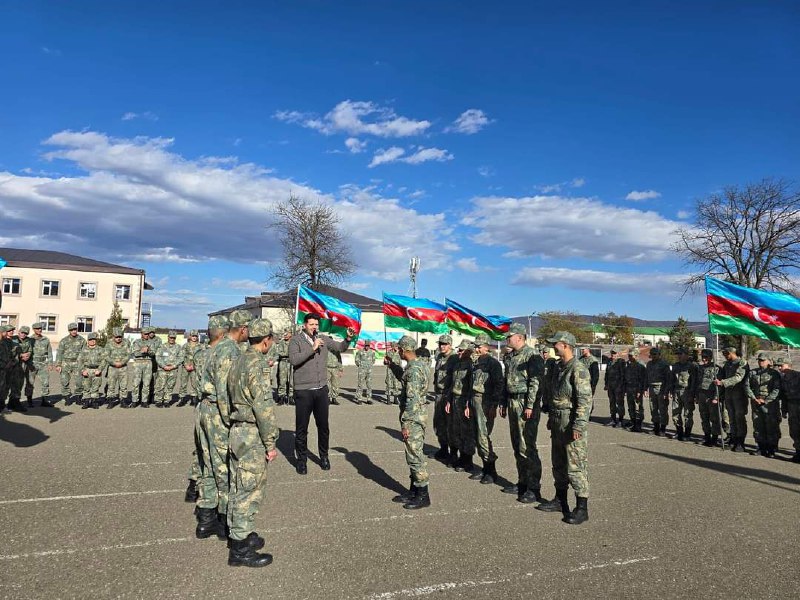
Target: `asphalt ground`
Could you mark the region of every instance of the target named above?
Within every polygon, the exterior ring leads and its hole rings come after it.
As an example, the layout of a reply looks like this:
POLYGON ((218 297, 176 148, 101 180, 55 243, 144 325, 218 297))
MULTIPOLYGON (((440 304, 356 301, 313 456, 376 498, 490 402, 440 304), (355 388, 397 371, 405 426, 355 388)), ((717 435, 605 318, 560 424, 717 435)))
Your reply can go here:
MULTIPOLYGON (((1 415, 0 420, 0 598, 172 598, 193 597, 369 599, 433 598, 798 598, 800 465, 788 462, 790 443, 784 423, 780 459, 743 455, 593 424, 589 428, 590 521, 582 526, 566 525, 557 514, 539 512, 500 492, 500 485, 483 485, 430 460, 432 507, 410 512, 389 500, 407 483, 408 473, 399 436, 397 406, 357 405, 347 401, 331 408, 331 472, 310 463, 308 476, 297 476, 291 463, 293 407, 279 407, 280 454, 269 468, 267 499, 256 520, 275 561, 263 569, 229 568, 224 541, 195 539, 192 506, 183 499, 192 446, 193 408, 84 410, 74 406, 1 415)), ((516 479, 507 422, 498 418, 493 438, 499 455, 498 472, 508 480, 516 479)), ((543 493, 553 496, 547 431, 541 422, 538 447, 544 465, 543 493)), ((605 394, 598 390, 594 415, 598 420, 608 415, 605 394)), ((344 395, 355 388, 355 368, 347 367, 343 383, 344 395)), ((383 368, 375 368, 376 391, 383 389, 383 368)), ((317 447, 313 424, 308 445, 317 447)))

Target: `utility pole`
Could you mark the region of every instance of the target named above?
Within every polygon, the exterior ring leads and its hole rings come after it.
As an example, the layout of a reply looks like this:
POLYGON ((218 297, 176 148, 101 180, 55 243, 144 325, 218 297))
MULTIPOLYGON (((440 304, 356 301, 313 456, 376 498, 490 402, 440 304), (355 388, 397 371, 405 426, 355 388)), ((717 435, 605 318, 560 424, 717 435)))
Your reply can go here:
POLYGON ((416 283, 417 279, 417 274, 420 269, 420 261, 419 257, 413 257, 410 261, 409 269, 410 279, 410 292, 412 297, 415 298, 417 297, 417 287, 416 283))

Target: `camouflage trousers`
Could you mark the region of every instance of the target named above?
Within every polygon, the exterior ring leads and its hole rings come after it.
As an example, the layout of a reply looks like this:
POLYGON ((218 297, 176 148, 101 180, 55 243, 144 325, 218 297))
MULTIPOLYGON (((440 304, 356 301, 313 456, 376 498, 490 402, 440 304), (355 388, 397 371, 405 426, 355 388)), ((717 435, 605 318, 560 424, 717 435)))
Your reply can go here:
POLYGON ((787 409, 789 434, 793 442, 793 446, 796 452, 800 452, 800 402, 788 402, 786 406, 787 409))
POLYGON ((415 487, 427 487, 429 482, 429 476, 426 458, 424 454, 424 436, 428 418, 426 412, 420 411, 415 414, 411 422, 406 424, 409 432, 408 439, 404 441, 406 461, 410 469, 411 479, 415 487))
POLYGON ((216 404, 208 400, 204 400, 197 405, 195 430, 197 439, 199 465, 201 474, 197 486, 200 494, 197 506, 201 508, 217 508, 219 513, 225 513, 228 505, 229 481, 228 456, 229 431, 223 422, 216 404))
POLYGON ((366 398, 371 399, 372 395, 372 369, 358 369, 358 379, 356 395, 357 399, 362 397, 362 393, 366 388, 366 398))
POLYGON ((132 402, 135 404, 140 402, 147 404, 151 389, 152 363, 149 359, 146 360, 135 360, 133 364, 132 393, 132 402))
POLYGON ((690 390, 677 388, 673 395, 671 409, 672 407, 672 421, 676 428, 680 427, 687 431, 693 428, 694 419, 695 401, 690 390))
POLYGON ((435 394, 433 421, 433 428, 439 444, 440 448, 446 448, 450 446, 449 439, 449 424, 448 422, 451 417, 445 410, 446 403, 441 393, 435 394))
MULTIPOLYGON (((288 360, 288 358, 284 359, 282 358, 277 364, 277 393, 279 398, 290 398, 293 394, 293 383, 291 373, 291 365, 288 360)), ((329 392, 331 388, 330 381, 329 382, 329 392)))
POLYGON ((753 427, 754 438, 758 446, 764 446, 772 448, 777 448, 780 437, 780 412, 778 400, 761 405, 758 405, 755 401, 751 401, 751 415, 753 427))
POLYGON ((588 498, 589 494, 587 443, 588 431, 584 429, 579 440, 572 440, 573 429, 571 425, 571 409, 551 409, 549 414, 548 427, 551 433, 551 456, 555 490, 566 490, 570 485, 578 497, 588 498))
POLYGON ((617 418, 620 420, 624 419, 625 413, 625 393, 622 387, 618 385, 613 386, 609 385, 608 391, 609 405, 609 409, 611 417, 616 420, 617 418))
POLYGON ((632 390, 626 390, 625 394, 627 402, 629 416, 632 421, 641 423, 644 419, 644 409, 642 396, 638 391, 632 390))
POLYGON ((341 371, 339 367, 327 369, 327 377, 329 400, 338 400, 340 392, 339 384, 341 375, 341 371))
POLYGON ((266 451, 255 424, 235 422, 230 430, 230 488, 227 515, 227 519, 231 539, 244 540, 254 529, 254 522, 264 495, 267 473, 266 451))
POLYGON ((651 420, 654 426, 659 424, 665 428, 670 421, 669 408, 670 403, 668 394, 665 388, 660 385, 649 385, 649 400, 651 415, 651 420))
POLYGON ((22 363, 22 383, 24 390, 25 398, 32 399, 34 391, 34 385, 36 378, 36 366, 30 361, 22 363))
POLYGON ((704 435, 721 435, 721 404, 718 400, 715 404, 716 395, 710 395, 707 391, 699 390, 697 397, 697 403, 700 415, 701 425, 704 435))
POLYGON ((197 482, 200 478, 201 472, 197 449, 195 448, 192 452, 192 460, 188 474, 188 479, 197 482))
POLYGON ((86 376, 81 373, 83 383, 82 384, 82 398, 92 400, 99 398, 102 381, 102 375, 96 375, 97 367, 85 367, 86 376))
POLYGON ((747 435, 747 421, 746 416, 747 414, 748 400, 742 393, 734 394, 729 393, 732 390, 726 390, 725 399, 725 403, 730 421, 730 434, 733 439, 739 439, 743 441, 747 435))
MULTIPOLYGON (((387 369, 385 380, 385 392, 387 401, 391 403, 399 396, 400 388, 400 381, 393 375, 391 371, 387 369)), ((436 429, 435 421, 434 423, 434 429, 436 429)))
POLYGON ((525 398, 520 398, 510 398, 508 406, 508 416, 512 446, 514 451, 518 476, 518 482, 526 486, 531 490, 539 490, 541 486, 542 465, 536 444, 537 440, 539 422, 541 414, 538 407, 534 408, 534 413, 532 419, 524 420, 524 406, 525 398))
POLYGON ((33 363, 34 369, 31 380, 31 386, 33 389, 33 380, 35 379, 39 384, 41 397, 45 398, 50 395, 50 386, 48 364, 45 362, 36 363, 33 363))
POLYGON ((158 370, 156 377, 156 383, 154 400, 157 402, 168 402, 172 400, 173 391, 174 391, 178 376, 178 368, 168 371, 161 369, 158 370))
POLYGON ((81 395, 82 391, 82 380, 77 368, 77 362, 63 362, 61 366, 60 379, 62 396, 69 394, 73 396, 81 395))
POLYGON ((127 396, 128 388, 128 372, 127 365, 120 367, 109 366, 107 372, 107 397, 112 398, 124 398, 127 396))
POLYGON ((188 396, 192 398, 198 398, 198 378, 195 370, 189 371, 188 372, 184 366, 178 368, 178 377, 179 381, 178 384, 179 394, 181 398, 188 396))
POLYGON ((495 405, 484 404, 483 394, 478 393, 474 393, 472 400, 472 407, 474 415, 475 436, 478 456, 485 462, 496 462, 497 456, 493 450, 492 442, 490 437, 494 426, 496 407, 495 405))
POLYGON ((476 442, 475 411, 468 399, 462 396, 457 399, 451 409, 453 412, 452 417, 456 424, 458 432, 458 448, 462 456, 467 456, 471 457, 475 454, 476 446, 476 442), (470 408, 470 416, 466 417, 465 412, 468 405, 470 408))

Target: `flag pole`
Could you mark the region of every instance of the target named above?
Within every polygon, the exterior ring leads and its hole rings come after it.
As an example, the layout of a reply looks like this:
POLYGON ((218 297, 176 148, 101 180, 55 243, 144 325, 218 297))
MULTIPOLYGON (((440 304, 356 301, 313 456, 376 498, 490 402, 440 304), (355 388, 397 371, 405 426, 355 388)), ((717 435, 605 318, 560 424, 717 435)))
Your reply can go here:
POLYGON ((292 328, 293 332, 296 329, 299 310, 299 297, 301 284, 298 284, 297 289, 295 308, 294 317, 294 322, 292 328))

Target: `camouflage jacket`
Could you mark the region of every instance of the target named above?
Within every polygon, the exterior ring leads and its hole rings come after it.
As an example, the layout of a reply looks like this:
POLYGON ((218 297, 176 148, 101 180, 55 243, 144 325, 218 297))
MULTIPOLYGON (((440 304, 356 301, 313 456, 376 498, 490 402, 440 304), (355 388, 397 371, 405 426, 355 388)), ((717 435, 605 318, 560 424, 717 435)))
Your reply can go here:
POLYGON ((273 347, 279 360, 288 362, 289 350, 289 341, 280 339, 273 347))
POLYGON ((718 377, 720 369, 717 365, 713 363, 698 365, 697 375, 695 379, 695 385, 694 392, 697 396, 701 391, 706 398, 716 398, 718 395, 718 388, 714 385, 713 381, 718 377))
POLYGON ((16 339, 19 349, 19 358, 20 362, 27 363, 32 363, 34 343, 32 338, 28 336, 23 340, 17 337, 16 339), (22 358, 25 353, 29 355, 27 359, 22 358))
POLYGON ((647 385, 658 389, 664 393, 669 393, 672 380, 672 376, 669 365, 665 360, 659 358, 651 359, 646 365, 646 371, 647 385))
MULTIPOLYGON (((448 402, 458 397, 462 397, 469 398, 471 394, 472 376, 474 362, 471 355, 464 359, 459 358, 455 365, 450 382, 451 384, 447 394, 448 402)), ((427 365, 427 359, 422 359, 425 364, 427 365)))
POLYGON ((637 360, 632 363, 629 359, 625 365, 625 369, 623 374, 624 388, 627 392, 631 392, 642 393, 647 387, 647 378, 646 367, 637 360))
POLYGON ((156 354, 156 361, 160 370, 168 366, 177 367, 183 363, 183 356, 182 347, 176 343, 171 344, 167 343, 161 345, 156 354))
POLYGON ((402 387, 399 399, 400 409, 400 428, 407 428, 413 423, 419 421, 426 412, 425 404, 427 392, 429 385, 429 374, 428 361, 424 358, 416 358, 407 364, 405 370, 398 366, 393 364, 389 366, 401 382, 402 387))
POLYGON ((375 352, 372 350, 364 350, 363 349, 355 351, 355 365, 358 367, 359 371, 367 371, 372 369, 375 359, 375 352))
POLYGON ((434 368, 433 380, 434 379, 433 385, 434 393, 445 396, 452 384, 452 374, 459 359, 456 353, 452 349, 448 354, 440 353, 437 354, 434 368))
POLYGON ((505 393, 501 404, 507 407, 509 398, 514 397, 524 396, 524 409, 531 409, 535 408, 540 383, 543 372, 544 361, 530 346, 524 346, 519 350, 512 351, 509 358, 505 375, 505 393))
POLYGON ((239 347, 230 337, 226 336, 216 344, 208 357, 204 372, 202 394, 217 406, 221 417, 226 426, 230 426, 230 401, 227 386, 228 376, 234 362, 241 354, 239 347))
POLYGON ((20 353, 20 348, 16 338, 9 339, 3 338, 0 342, 2 346, 2 361, 0 361, 0 367, 10 370, 17 369, 20 365, 19 359, 20 353))
POLYGON ((592 399, 590 377, 588 369, 577 359, 573 357, 569 362, 559 361, 558 376, 554 380, 553 396, 551 402, 551 410, 570 410, 571 429, 582 433, 586 431, 592 407, 592 399))
POLYGON ((604 381, 605 389, 621 389, 624 385, 625 360, 622 358, 618 358, 608 364, 605 372, 604 381))
POLYGON ((543 407, 549 410, 550 403, 552 399, 552 392, 554 387, 554 383, 558 374, 558 359, 551 357, 543 361, 543 372, 537 396, 543 407))
MULTIPOLYGON (((402 366, 402 359, 398 351, 391 350, 386 351, 386 357, 394 364, 398 366, 402 366)), ((386 380, 389 381, 394 380, 398 381, 392 369, 387 368, 386 373, 386 380)))
POLYGON ((105 345, 106 359, 109 366, 114 366, 114 363, 122 363, 121 367, 125 367, 130 359, 131 353, 130 343, 123 338, 119 344, 115 343, 113 338, 105 345))
POLYGON ((57 351, 56 364, 61 367, 65 362, 70 363, 76 363, 81 352, 86 346, 86 340, 80 335, 75 336, 67 335, 60 342, 57 351))
POLYGON ((271 369, 264 354, 249 346, 247 351, 235 359, 230 369, 227 382, 227 391, 231 404, 230 422, 251 422, 256 425, 266 452, 274 451, 279 433, 271 385, 271 369))
POLYGON ((134 359, 149 359, 153 357, 155 353, 155 348, 152 343, 152 341, 140 338, 135 340, 131 343, 131 353, 134 359))
POLYGON ((85 369, 92 370, 104 370, 107 365, 105 349, 99 346, 91 348, 87 345, 80 353, 77 364, 78 371, 81 371, 85 369))
POLYGON ((204 348, 204 344, 197 342, 193 342, 189 341, 184 344, 181 349, 184 366, 196 367, 196 358, 198 354, 202 352, 204 348))
POLYGON ((589 371, 591 388, 593 394, 599 380, 599 364, 596 358, 591 354, 588 356, 582 356, 578 359, 587 369, 589 371))
POLYGON ((338 351, 329 347, 326 360, 326 368, 331 369, 337 369, 342 368, 342 364, 341 353, 338 351))
POLYGON ((750 371, 748 375, 747 384, 745 389, 747 396, 750 400, 754 400, 759 397, 764 400, 767 405, 777 400, 781 389, 781 383, 780 376, 776 370, 770 367, 764 368, 759 367, 750 371))
POLYGON ((746 397, 745 387, 749 368, 742 360, 737 358, 736 360, 727 360, 720 369, 719 377, 725 392, 725 396, 726 402, 736 399, 740 399, 746 397))
POLYGON ((35 336, 31 337, 34 345, 33 352, 33 362, 37 365, 47 365, 52 364, 53 361, 51 345, 49 338, 43 335, 39 337, 35 336))
POLYGON ((194 369, 198 376, 201 377, 208 357, 210 353, 210 347, 206 344, 199 344, 200 347, 197 351, 193 356, 193 361, 194 369))
POLYGON ((787 404, 800 404, 800 372, 790 369, 782 372, 782 377, 781 386, 783 394, 783 403, 782 410, 787 412, 787 404))
POLYGON ((672 380, 671 387, 676 394, 681 394, 687 391, 693 397, 699 370, 698 365, 690 361, 682 362, 678 361, 672 367, 672 380))
POLYGON ((472 377, 472 390, 473 394, 482 394, 484 406, 494 407, 498 405, 502 398, 504 382, 502 367, 499 361, 490 355, 480 355, 475 362, 472 377))

